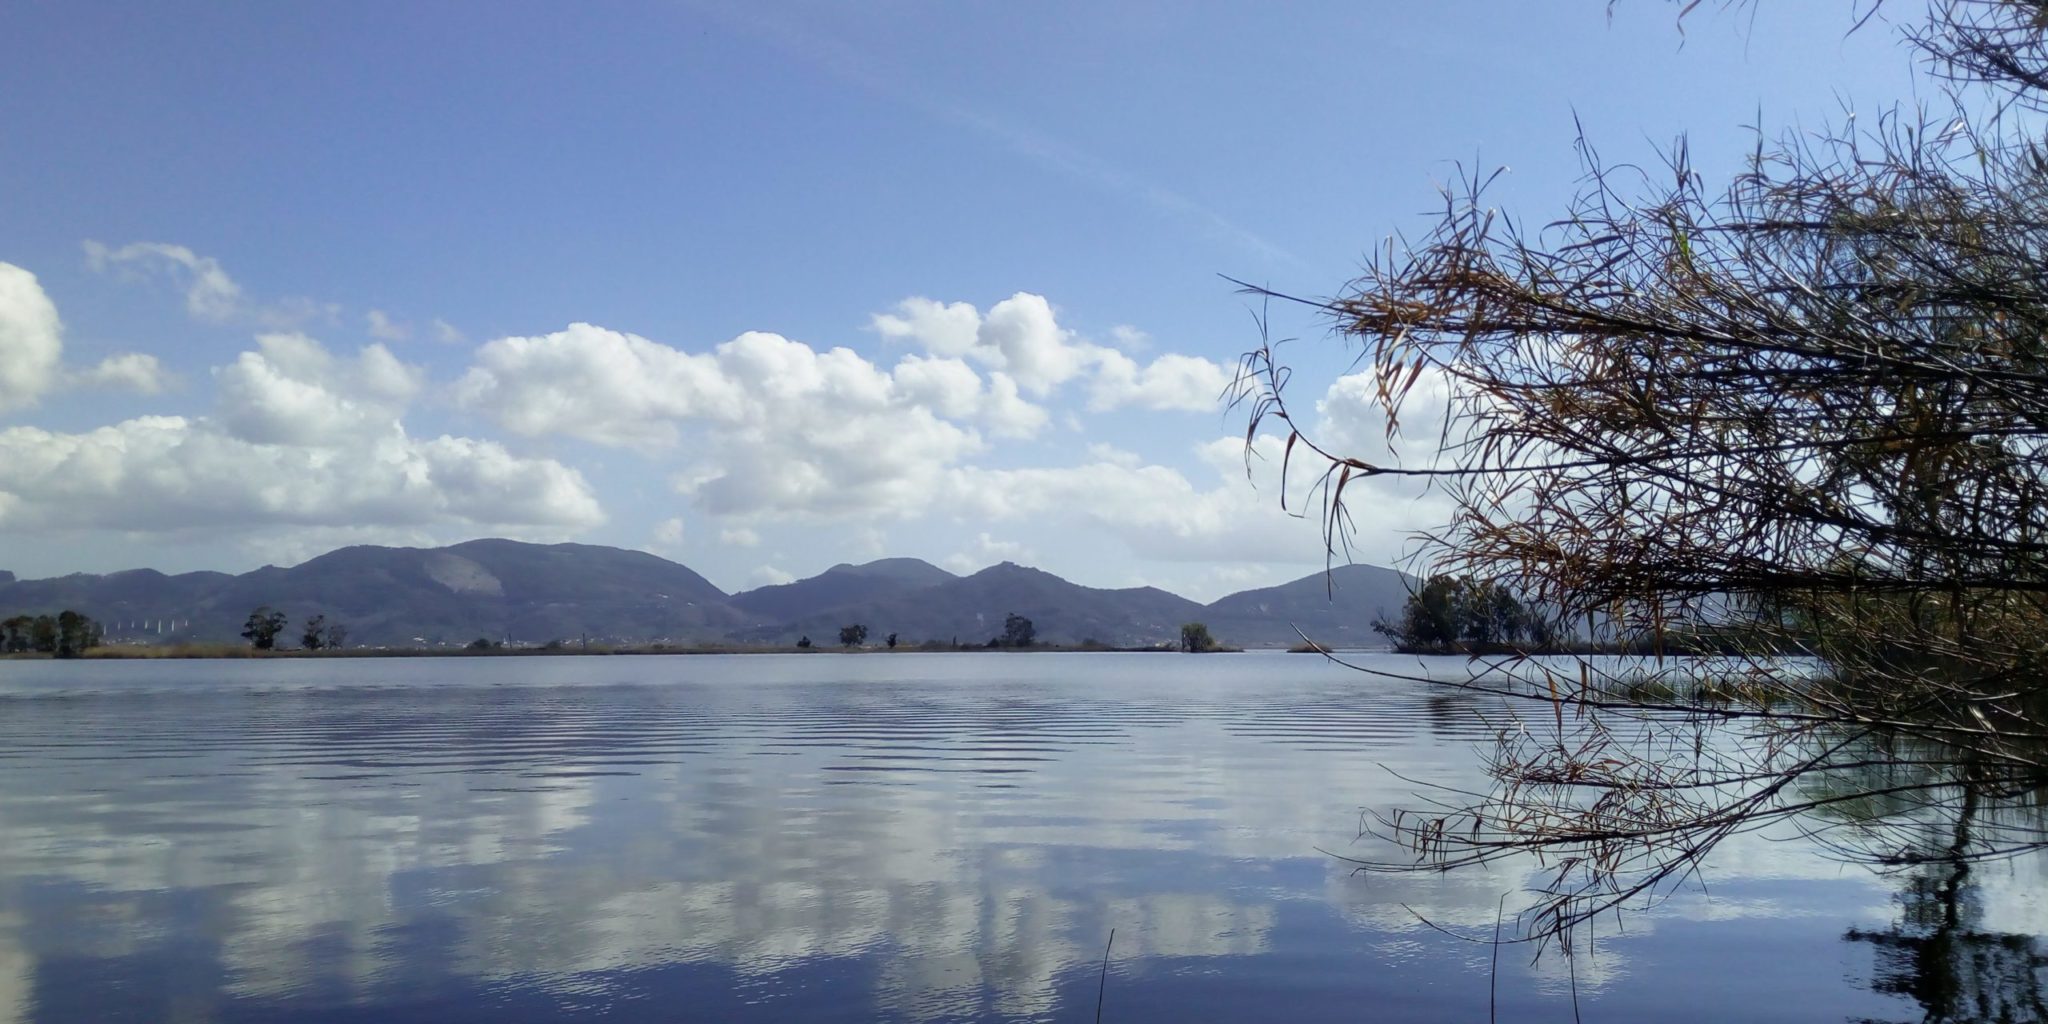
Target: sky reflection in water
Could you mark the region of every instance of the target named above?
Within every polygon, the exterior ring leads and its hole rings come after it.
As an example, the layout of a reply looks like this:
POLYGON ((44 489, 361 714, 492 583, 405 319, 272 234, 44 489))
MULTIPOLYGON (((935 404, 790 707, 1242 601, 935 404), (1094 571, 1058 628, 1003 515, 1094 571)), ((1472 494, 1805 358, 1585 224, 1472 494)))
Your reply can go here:
MULTIPOLYGON (((1481 875, 1358 878, 1317 849, 1353 851, 1360 808, 1409 801, 1415 786, 1387 775, 1476 784, 1486 702, 1362 677, 1307 656, 917 655, 93 664, 9 663, 0 690, 0 1022, 118 1020, 539 1020, 605 1014, 610 1020, 1093 1020, 1104 942, 1115 928, 1104 1020, 1485 1020, 1489 950, 1422 925, 1488 935, 1500 895, 1522 880, 1481 875)), ((1709 887, 1627 920, 1574 966, 1511 948, 1501 958, 1501 1019, 1569 1020, 1573 972, 1586 1019, 1917 1020, 1921 1010, 1880 969, 1873 943, 1843 936, 1897 927, 1899 882, 1827 860, 1805 844, 1753 841, 1726 848, 1707 872, 1709 887)), ((2042 865, 1981 866, 1970 880, 1981 932, 2044 932, 2042 865)))

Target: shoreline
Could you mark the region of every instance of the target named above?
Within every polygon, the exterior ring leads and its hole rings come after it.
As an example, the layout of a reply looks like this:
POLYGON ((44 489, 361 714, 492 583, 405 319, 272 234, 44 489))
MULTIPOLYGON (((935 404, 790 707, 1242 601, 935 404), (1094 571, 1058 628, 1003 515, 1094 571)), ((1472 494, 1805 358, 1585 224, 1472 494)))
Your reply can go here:
MULTIPOLYGON (((1033 654, 1038 653, 1184 653, 1175 646, 1132 646, 1034 644, 1028 647, 942 646, 901 645, 896 648, 776 645, 566 645, 551 647, 410 647, 325 649, 317 650, 291 649, 260 651, 244 645, 243 644, 115 645, 91 648, 77 658, 61 658, 46 652, 0 653, 0 661, 288 660, 379 658, 503 658, 575 656, 608 657, 795 654, 800 655, 895 655, 957 653, 1033 654)), ((1243 653, 1241 648, 1219 648, 1199 653, 1243 653)))

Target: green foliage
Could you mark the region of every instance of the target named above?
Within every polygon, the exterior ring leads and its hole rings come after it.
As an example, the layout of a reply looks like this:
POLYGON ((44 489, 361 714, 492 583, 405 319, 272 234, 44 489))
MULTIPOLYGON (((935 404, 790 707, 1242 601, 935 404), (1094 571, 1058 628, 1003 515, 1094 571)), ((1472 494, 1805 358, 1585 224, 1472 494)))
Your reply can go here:
POLYGON ((868 633, 867 627, 862 624, 851 624, 839 628, 839 639, 842 646, 850 648, 864 643, 868 633))
POLYGON ((1006 615, 1003 635, 990 645, 1017 648, 1032 646, 1035 639, 1035 627, 1030 619, 1014 613, 1006 615))
POLYGON ((1192 622, 1183 625, 1180 630, 1180 650, 1189 653, 1202 653, 1214 650, 1218 645, 1205 624, 1200 622, 1192 622))
POLYGON ((41 615, 34 619, 31 626, 31 645, 34 650, 41 653, 55 653, 58 648, 58 630, 55 618, 48 615, 41 615))
POLYGON ((893 632, 887 635, 886 640, 886 646, 890 649, 895 649, 898 644, 898 634, 893 632))
POLYGON ((466 649, 474 651, 486 651, 495 649, 500 645, 487 638, 479 637, 468 644, 466 649))
POLYGON ((265 606, 260 606, 249 614, 241 636, 250 641, 252 647, 257 650, 274 650, 277 636, 283 632, 287 622, 285 614, 265 606))
POLYGON ((94 642, 95 626, 91 619, 75 611, 65 610, 58 615, 56 620, 57 634, 56 647, 53 653, 59 658, 73 658, 81 656, 94 642))
POLYGON ((39 652, 68 658, 82 656, 85 651, 102 644, 104 636, 103 626, 90 617, 68 608, 55 616, 45 615, 36 616, 18 615, 0 621, 0 652, 11 653, 39 652))
POLYGON ((36 616, 18 615, 0 621, 0 652, 15 654, 33 652, 51 654, 60 658, 75 658, 84 656, 85 652, 103 643, 104 631, 100 624, 88 616, 73 610, 66 609, 55 616, 45 615, 36 616))
POLYGON ((301 646, 308 651, 320 650, 326 642, 326 636, 324 631, 325 621, 324 616, 316 614, 305 622, 301 639, 301 646))
POLYGON ((1390 639, 1401 651, 1434 652, 1548 648, 1555 642, 1555 629, 1540 613, 1521 602, 1510 590, 1496 583, 1437 574, 1407 599, 1400 622, 1377 621, 1372 628, 1390 639))
POLYGON ((812 647, 813 643, 807 635, 802 637, 797 641, 796 646, 801 649, 808 649, 812 647))
POLYGON ((30 649, 33 617, 25 615, 17 615, 0 622, 0 648, 7 653, 23 653, 30 649))

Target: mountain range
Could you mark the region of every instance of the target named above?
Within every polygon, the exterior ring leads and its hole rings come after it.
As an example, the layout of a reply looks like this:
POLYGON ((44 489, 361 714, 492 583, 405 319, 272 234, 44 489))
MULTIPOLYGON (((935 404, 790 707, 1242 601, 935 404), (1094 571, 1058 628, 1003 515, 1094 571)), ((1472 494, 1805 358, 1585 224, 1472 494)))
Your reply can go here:
POLYGON ((312 615, 346 626, 352 646, 461 645, 477 638, 533 643, 568 641, 786 644, 807 636, 820 645, 834 645, 841 625, 866 624, 871 644, 894 632, 905 643, 979 644, 1000 633, 1010 613, 1031 619, 1041 642, 1135 646, 1173 641, 1183 623, 1201 620, 1221 643, 1244 647, 1285 646, 1300 642, 1296 629, 1328 645, 1351 646, 1376 643, 1370 622, 1399 611, 1413 580, 1389 568, 1343 565, 1283 585, 1234 593, 1206 606, 1153 587, 1102 589, 1080 586, 1047 572, 1007 562, 963 576, 911 557, 836 566, 808 579, 728 594, 686 566, 644 552, 580 544, 541 545, 485 538, 442 548, 344 547, 288 568, 269 566, 240 575, 201 571, 170 576, 150 569, 23 580, 0 571, 0 615, 76 609, 105 624, 110 640, 236 640, 250 611, 266 605, 289 615, 288 641, 312 615))

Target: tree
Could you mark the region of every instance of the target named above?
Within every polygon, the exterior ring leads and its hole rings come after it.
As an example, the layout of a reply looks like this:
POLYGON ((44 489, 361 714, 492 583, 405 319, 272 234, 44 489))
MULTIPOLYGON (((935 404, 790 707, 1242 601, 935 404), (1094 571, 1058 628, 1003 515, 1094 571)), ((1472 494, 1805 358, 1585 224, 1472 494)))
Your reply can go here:
POLYGON ((66 609, 56 617, 56 640, 53 654, 60 658, 78 658, 96 643, 98 634, 97 625, 88 617, 75 611, 66 609))
POLYGON ((321 649, 326 639, 324 615, 316 614, 304 623, 301 639, 301 645, 305 650, 312 651, 321 649))
POLYGON ((329 649, 340 649, 345 646, 348 635, 348 629, 344 624, 337 622, 331 624, 327 627, 324 646, 329 649))
POLYGON ((864 643, 868 633, 867 626, 860 624, 852 624, 839 628, 839 639, 843 647, 849 648, 864 643))
POLYGON ((1035 627, 1030 619, 1014 613, 1010 613, 1006 616, 1003 633, 999 640, 1000 646, 1016 648, 1029 647, 1035 640, 1035 627))
POLYGON ((466 645, 466 649, 472 651, 488 651, 496 649, 499 645, 495 642, 485 637, 478 637, 466 645))
POLYGON ((896 649, 898 642, 898 633, 892 632, 887 635, 885 642, 888 649, 896 649))
POLYGON ((1539 613, 1524 605, 1509 589, 1497 583, 1439 574, 1432 577, 1406 599, 1399 622, 1375 621, 1373 628, 1390 639, 1399 651, 1425 653, 1487 653, 1515 649, 1537 654, 1551 645, 1554 633, 1539 613))
POLYGON ((1192 622, 1180 626, 1180 650, 1189 653, 1203 653, 1212 651, 1218 646, 1205 624, 1198 622, 1192 622))
MULTIPOLYGON (((1908 36, 1949 89, 1941 109, 1896 110, 1872 124, 1759 142, 1747 169, 1722 188, 1703 180, 1680 142, 1658 174, 1605 164, 1584 138, 1585 188, 1537 231, 1489 207, 1483 174, 1448 190, 1435 229, 1412 245, 1387 244, 1341 297, 1313 304, 1356 344, 1390 438, 1420 443, 1425 457, 1401 461, 1329 448, 1295 417, 1274 345, 1263 342, 1240 363, 1237 397, 1249 415, 1248 456, 1270 449, 1287 472, 1306 469, 1332 552, 1346 540, 1346 486, 1362 478, 1417 478, 1440 488, 1454 509, 1444 525, 1420 538, 1419 566, 1493 587, 1657 650, 1674 632, 1716 630, 1739 639, 1736 664, 1673 660, 1632 676, 1507 658, 1461 685, 1543 707, 1523 729, 1506 729, 1489 765, 1498 787, 1376 822, 1436 870, 1540 853, 1552 869, 1530 917, 1532 938, 1564 938, 1605 911, 1656 897, 1726 836, 1884 792, 1921 819, 1917 832, 1896 812, 1829 824, 1826 841, 1906 864, 1934 856, 1980 859, 2048 845, 2037 816, 1951 851, 1927 847, 1927 816, 1961 814, 1964 801, 2036 791, 2048 684, 2048 302, 2048 147, 2038 116, 2048 109, 2048 2, 1936 0, 1908 36), (1825 673, 1790 672, 1776 655, 1791 646, 1812 652, 1825 673), (1733 670, 1753 685, 1733 700, 1715 678, 1733 670), (1679 765, 1656 751, 1707 751, 1679 765), (1894 772, 1859 773, 1873 758, 1894 772)), ((1443 604, 1426 601, 1417 623, 1441 637, 1443 604)), ((1458 629, 1497 628, 1489 616, 1458 629)))
POLYGON ((0 622, 0 645, 8 653, 20 653, 28 651, 32 645, 31 633, 34 619, 30 616, 24 615, 17 615, 0 622))
POLYGON ((287 619, 284 613, 261 605, 249 614, 241 636, 249 640, 254 650, 274 650, 276 639, 286 627, 287 619))
POLYGON ((808 649, 814 645, 807 635, 799 638, 795 646, 801 649, 808 649))
POLYGON ((30 628, 31 648, 40 653, 57 653, 59 642, 59 631, 56 619, 48 615, 39 615, 33 619, 30 628))
POLYGON ((1404 604, 1402 617, 1399 623, 1375 622, 1373 628, 1387 637, 1403 650, 1418 651, 1447 651, 1459 640, 1462 630, 1458 606, 1463 584, 1458 578, 1439 573, 1429 578, 1422 587, 1412 593, 1404 604))

